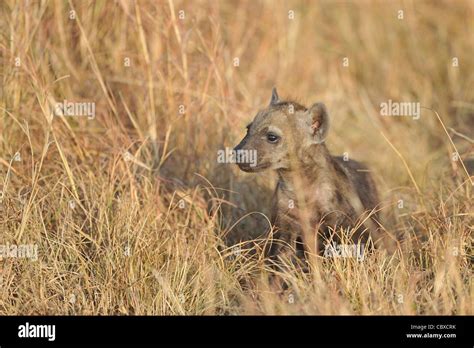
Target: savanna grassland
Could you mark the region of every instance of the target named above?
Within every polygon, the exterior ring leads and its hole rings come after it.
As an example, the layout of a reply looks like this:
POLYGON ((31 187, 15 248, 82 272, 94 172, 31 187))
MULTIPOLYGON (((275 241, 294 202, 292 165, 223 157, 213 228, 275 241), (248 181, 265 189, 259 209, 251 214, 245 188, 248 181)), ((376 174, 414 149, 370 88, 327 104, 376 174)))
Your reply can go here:
POLYGON ((37 245, 37 258, 4 257, 0 261, 0 314, 152 314, 156 315, 215 314, 473 314, 472 266, 474 127, 474 1, 20 1, 7 0, 0 3, 1 94, 0 98, 0 245, 37 245), (305 273, 290 264, 278 271, 267 266, 262 251, 269 225, 270 201, 275 182, 273 173, 249 174, 239 171, 235 164, 217 162, 217 150, 236 146, 256 112, 268 104, 273 86, 277 86, 281 97, 296 99, 307 106, 319 100, 327 105, 332 121, 327 141, 329 151, 367 163, 376 179, 382 200, 383 229, 397 244, 393 251, 378 249, 362 259, 312 257, 311 272, 305 273), (381 116, 381 103, 391 101, 421 103, 420 118, 381 116), (60 116, 55 110, 62 101, 94 103, 94 117, 60 116), (268 279, 275 272, 289 285, 287 290, 276 289, 268 279))

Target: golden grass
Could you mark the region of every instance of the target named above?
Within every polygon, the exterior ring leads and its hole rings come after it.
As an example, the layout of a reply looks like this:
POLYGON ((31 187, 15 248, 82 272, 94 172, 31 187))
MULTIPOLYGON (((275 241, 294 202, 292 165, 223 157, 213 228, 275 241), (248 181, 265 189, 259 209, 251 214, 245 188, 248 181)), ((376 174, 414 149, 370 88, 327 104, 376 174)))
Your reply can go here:
POLYGON ((6 258, 0 261, 0 314, 473 314, 472 251, 472 179, 468 174, 472 165, 474 116, 473 5, 471 1, 362 2, 264 1, 14 1, 1 3, 0 191, 0 244, 37 244, 38 260, 6 258), (274 180, 270 174, 242 174, 234 165, 217 163, 217 150, 236 145, 256 111, 268 102, 272 85, 278 86, 280 95, 299 99, 306 104, 322 100, 327 105, 333 121, 327 143, 332 152, 366 162, 375 174, 383 197, 384 229, 401 240, 393 255, 379 249, 360 262, 350 258, 315 259, 312 273, 303 273, 290 264, 278 273, 289 285, 288 291, 277 291, 268 280, 270 272, 261 255, 274 180), (379 104, 386 100, 420 102, 424 108, 419 121, 404 117, 380 117, 379 104), (95 102, 96 118, 53 116, 54 104, 63 100, 95 102), (346 56, 350 66, 342 65, 346 56))

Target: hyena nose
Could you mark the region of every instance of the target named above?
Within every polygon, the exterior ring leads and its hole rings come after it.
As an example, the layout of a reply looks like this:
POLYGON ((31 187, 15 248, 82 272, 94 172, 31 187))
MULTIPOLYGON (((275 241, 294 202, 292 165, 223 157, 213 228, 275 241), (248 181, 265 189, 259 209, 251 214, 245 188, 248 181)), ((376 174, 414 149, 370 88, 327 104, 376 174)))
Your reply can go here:
POLYGON ((242 147, 239 145, 237 146, 233 149, 235 157, 237 163, 240 163, 240 159, 241 151, 240 151, 242 147))
POLYGON ((241 141, 233 150, 235 157, 237 163, 240 163, 241 151, 244 145, 244 141, 241 141))

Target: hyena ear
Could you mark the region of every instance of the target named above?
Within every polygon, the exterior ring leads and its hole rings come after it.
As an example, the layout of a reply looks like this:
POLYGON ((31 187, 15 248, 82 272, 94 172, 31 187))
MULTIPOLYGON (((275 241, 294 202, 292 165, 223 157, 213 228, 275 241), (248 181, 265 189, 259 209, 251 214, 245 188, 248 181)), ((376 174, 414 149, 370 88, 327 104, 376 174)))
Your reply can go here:
POLYGON ((307 112, 309 113, 311 121, 311 131, 314 138, 315 143, 319 144, 324 142, 326 138, 329 127, 329 116, 326 107, 323 103, 315 103, 309 108, 307 112))
POLYGON ((277 91, 275 87, 273 87, 272 90, 272 94, 270 102, 270 105, 274 105, 279 102, 279 97, 277 93, 277 91))

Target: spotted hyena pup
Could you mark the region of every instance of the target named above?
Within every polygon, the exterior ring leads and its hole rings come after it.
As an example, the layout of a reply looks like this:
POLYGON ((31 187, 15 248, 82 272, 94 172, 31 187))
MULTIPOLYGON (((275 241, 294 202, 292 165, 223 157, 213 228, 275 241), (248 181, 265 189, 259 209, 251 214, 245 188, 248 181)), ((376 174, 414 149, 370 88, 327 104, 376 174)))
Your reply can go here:
POLYGON ((236 158, 240 169, 246 172, 258 172, 268 169, 277 171, 278 181, 274 195, 272 212, 273 238, 267 251, 270 257, 276 257, 285 250, 296 250, 298 254, 303 253, 311 243, 316 246, 314 250, 320 253, 329 245, 349 240, 355 244, 372 243, 376 229, 377 209, 378 200, 376 187, 370 174, 364 165, 356 161, 333 156, 328 151, 325 142, 329 127, 329 115, 324 104, 316 103, 308 108, 292 101, 283 101, 279 99, 276 89, 273 89, 270 104, 256 115, 253 121, 247 127, 247 134, 234 150, 238 157, 248 151, 255 151, 257 155, 257 164, 242 163, 236 158))

